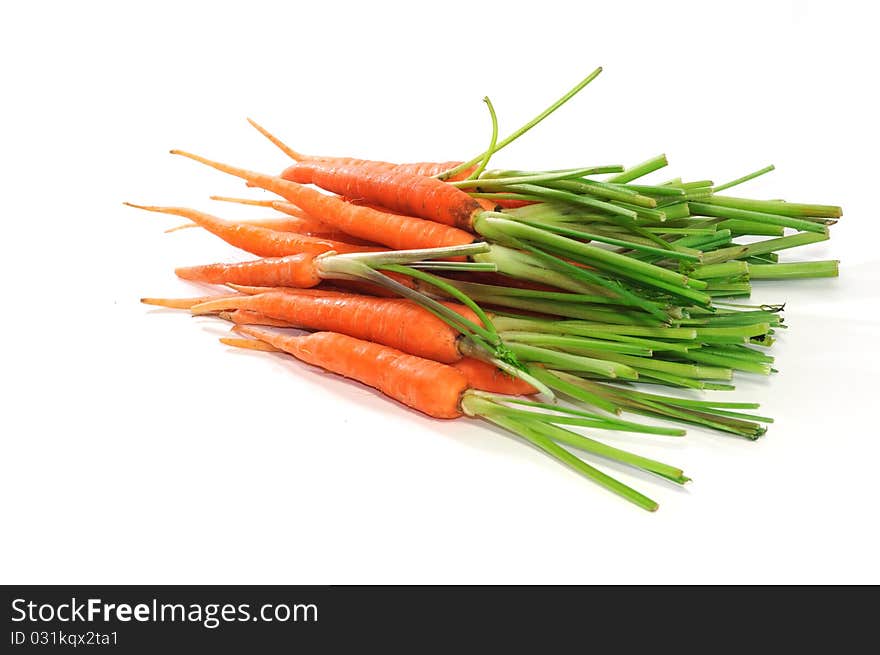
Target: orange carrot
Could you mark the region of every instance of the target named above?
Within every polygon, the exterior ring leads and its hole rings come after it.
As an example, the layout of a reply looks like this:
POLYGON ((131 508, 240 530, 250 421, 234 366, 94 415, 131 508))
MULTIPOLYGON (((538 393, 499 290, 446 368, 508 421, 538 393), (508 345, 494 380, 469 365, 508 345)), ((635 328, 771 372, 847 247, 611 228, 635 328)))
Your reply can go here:
MULTIPOLYGON (((258 131, 283 152, 295 161, 317 161, 339 165, 353 164, 358 165, 365 164, 377 167, 386 167, 399 170, 407 173, 429 177, 433 177, 458 166, 463 162, 456 161, 440 162, 417 162, 401 164, 371 160, 352 158, 307 155, 294 150, 265 128, 249 117, 248 122, 258 131)), ((475 166, 458 173, 450 178, 450 182, 467 178, 476 167, 475 166)))
MULTIPOLYGON (((237 284, 251 286, 276 287, 288 287, 304 289, 315 287, 323 281, 313 255, 301 254, 282 257, 271 257, 234 263, 216 263, 178 268, 174 271, 179 277, 192 281, 214 284, 237 284)), ((349 290, 374 296, 397 297, 395 293, 375 283, 358 280, 334 280, 334 285, 349 290)), ((386 276, 409 288, 415 288, 416 284, 412 278, 398 273, 388 272, 386 276)))
MULTIPOLYGON (((214 300, 194 306, 191 311, 196 315, 234 309, 245 309, 288 322, 302 328, 314 330, 327 330, 386 345, 411 354, 445 363, 455 362, 463 358, 458 346, 459 333, 442 320, 411 301, 400 299, 377 298, 357 295, 308 296, 284 293, 271 292, 257 295, 214 300)), ((465 307, 451 303, 443 303, 476 323, 480 320, 465 307)))
MULTIPOLYGON (((172 151, 246 180, 254 185, 274 192, 303 209, 307 214, 356 237, 383 244, 395 249, 414 249, 461 245, 474 242, 474 237, 466 232, 446 226, 408 216, 403 216, 353 204, 294 182, 205 159, 201 157, 180 151, 172 151)), ((418 177, 419 181, 431 180, 442 188, 458 193, 471 202, 470 197, 455 188, 433 179, 418 177)), ((341 195, 358 198, 361 194, 346 194, 341 195)), ((401 209, 385 203, 378 202, 394 209, 401 209)))
MULTIPOLYGON (((249 118, 248 120, 256 129, 295 161, 299 163, 308 162, 319 162, 323 165, 330 166, 366 166, 377 172, 381 170, 388 170, 417 176, 434 177, 459 166, 462 162, 455 161, 441 162, 418 162, 401 164, 352 158, 331 157, 306 155, 295 151, 267 130, 249 118)), ((490 211, 494 211, 498 208, 515 208, 533 204, 533 201, 507 200, 503 199, 491 201, 486 199, 477 199, 478 204, 490 211)), ((472 166, 448 178, 448 182, 464 180, 475 170, 476 166, 472 166)))
POLYGON ((126 205, 150 211, 181 216, 187 218, 232 245, 262 257, 281 257, 302 253, 316 255, 331 251, 342 253, 376 251, 380 249, 355 245, 328 239, 320 239, 287 232, 281 232, 238 222, 227 221, 203 212, 187 208, 147 206, 125 203, 126 205))
POLYGON ((308 160, 294 164, 283 171, 282 178, 304 184, 313 184, 349 198, 359 199, 411 215, 467 230, 472 230, 474 217, 484 210, 480 204, 463 191, 435 178, 418 175, 408 171, 369 164, 349 164, 341 165, 328 162, 308 160))
POLYGON ((404 353, 390 347, 331 332, 319 332, 304 336, 281 335, 266 329, 251 327, 238 327, 237 331, 270 344, 307 363, 361 382, 379 390, 384 394, 432 417, 448 419, 457 418, 462 415, 460 406, 461 398, 468 386, 465 376, 455 368, 427 359, 404 353))
POLYGON ((322 281, 314 262, 315 255, 304 253, 284 257, 266 258, 235 263, 219 263, 177 268, 174 272, 181 278, 193 281, 217 284, 226 284, 231 283, 258 286, 282 286, 308 288, 316 286, 322 281))
MULTIPOLYGON (((290 293, 304 295, 311 295, 329 297, 335 295, 346 295, 346 292, 333 288, 301 288, 281 286, 266 286, 244 285, 229 283, 225 285, 241 294, 254 295, 271 292, 290 293)), ((216 295, 208 299, 217 299, 216 295)))
MULTIPOLYGON (((532 386, 521 380, 510 376, 491 364, 469 357, 467 357, 451 365, 465 376, 469 388, 487 392, 508 395, 527 395, 537 392, 532 386)), ((282 327, 295 327, 288 323, 248 310, 236 310, 232 312, 220 312, 219 316, 238 325, 252 325, 282 327)), ((219 340, 223 343, 241 348, 279 352, 279 349, 263 341, 251 339, 239 339, 226 337, 219 340)))
POLYGON ((470 357, 465 357, 452 365, 464 374, 468 381, 469 387, 479 390, 508 395, 524 395, 533 394, 538 392, 533 386, 521 379, 512 377, 492 364, 470 357))

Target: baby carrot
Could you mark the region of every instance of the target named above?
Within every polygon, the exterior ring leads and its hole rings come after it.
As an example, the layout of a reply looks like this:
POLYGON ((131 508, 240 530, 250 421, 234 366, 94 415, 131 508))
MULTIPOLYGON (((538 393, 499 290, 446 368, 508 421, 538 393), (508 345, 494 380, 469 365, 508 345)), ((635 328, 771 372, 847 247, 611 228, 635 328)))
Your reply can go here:
POLYGON ((268 343, 307 363, 361 382, 379 390, 395 400, 435 418, 451 419, 462 416, 460 405, 462 396, 468 388, 467 378, 454 367, 405 353, 390 347, 332 332, 318 332, 304 336, 285 335, 254 327, 238 327, 239 332, 268 343))
POLYGON ((465 230, 472 230, 474 217, 485 210, 480 203, 463 191, 437 179, 382 165, 377 166, 372 163, 354 164, 339 164, 311 160, 296 163, 282 172, 283 179, 303 184, 314 184, 322 188, 350 198, 359 198, 375 204, 408 214, 465 230))
MULTIPOLYGON (((536 393, 535 388, 523 381, 509 376, 493 365, 470 357, 466 357, 451 365, 465 376, 469 388, 487 392, 508 395, 520 395, 536 393)), ((284 327, 295 327, 285 322, 270 318, 256 312, 245 310, 236 310, 232 312, 220 312, 219 316, 238 325, 250 325, 284 327)), ((225 344, 242 348, 277 352, 281 350, 266 342, 253 339, 239 339, 228 337, 219 339, 225 344)))
MULTIPOLYGON (((306 329, 339 332, 357 338, 383 344, 411 354, 445 363, 453 363, 463 358, 459 348, 459 332, 429 311, 408 300, 380 298, 355 295, 337 294, 323 297, 319 296, 271 292, 257 295, 213 300, 191 307, 194 315, 239 309, 250 310, 306 329)), ((448 308, 477 323, 477 317, 465 307, 451 303, 444 303, 448 308)))
MULTIPOLYGON (((214 284, 235 284, 262 287, 288 287, 306 289, 316 286, 324 280, 315 256, 304 253, 282 257, 270 257, 233 263, 216 263, 176 268, 175 272, 180 278, 192 281, 214 284)), ((366 280, 340 279, 334 280, 335 284, 357 292, 375 296, 393 297, 396 293, 366 280)), ((385 276, 408 288, 414 288, 416 283, 408 276, 390 272, 385 276)))
POLYGON ((219 263, 178 268, 174 271, 180 278, 193 281, 217 284, 233 283, 260 286, 286 286, 307 288, 314 287, 322 281, 314 262, 316 256, 306 253, 282 257, 261 259, 235 263, 219 263))

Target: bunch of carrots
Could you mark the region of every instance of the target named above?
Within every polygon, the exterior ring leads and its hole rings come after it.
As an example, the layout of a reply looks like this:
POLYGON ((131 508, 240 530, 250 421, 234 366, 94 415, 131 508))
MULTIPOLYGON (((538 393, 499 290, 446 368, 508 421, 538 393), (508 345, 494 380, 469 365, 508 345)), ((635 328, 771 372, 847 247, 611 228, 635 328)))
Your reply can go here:
POLYGON ((769 350, 783 324, 782 305, 750 305, 734 300, 750 295, 752 280, 837 276, 838 261, 780 262, 778 252, 827 239, 841 212, 840 207, 735 197, 720 193, 772 170, 771 166, 726 183, 676 178, 650 184, 642 179, 668 164, 663 154, 631 167, 607 163, 559 170, 489 169, 490 158, 559 108, 600 74, 599 68, 528 123, 500 141, 495 110, 486 97, 492 128, 488 149, 466 162, 398 163, 300 154, 254 121, 249 122, 292 160, 280 174, 264 174, 177 150, 173 151, 273 194, 267 199, 212 197, 275 210, 271 219, 230 221, 190 208, 130 205, 187 219, 179 228, 198 227, 257 257, 243 262, 200 264, 175 270, 185 280, 223 286, 221 293, 194 298, 143 298, 143 302, 217 317, 233 324, 234 335, 220 340, 229 346, 287 354, 312 365, 372 386, 397 401, 436 419, 478 418, 500 426, 635 504, 653 511, 658 503, 588 464, 583 457, 613 459, 681 485, 690 480, 679 468, 613 447, 571 428, 635 432, 672 437, 685 435, 680 424, 701 426, 756 440, 773 419, 751 413, 759 404, 686 396, 691 390, 730 391, 734 374, 769 375, 776 371, 769 350), (624 413, 658 418, 675 425, 648 425, 620 416, 624 413))

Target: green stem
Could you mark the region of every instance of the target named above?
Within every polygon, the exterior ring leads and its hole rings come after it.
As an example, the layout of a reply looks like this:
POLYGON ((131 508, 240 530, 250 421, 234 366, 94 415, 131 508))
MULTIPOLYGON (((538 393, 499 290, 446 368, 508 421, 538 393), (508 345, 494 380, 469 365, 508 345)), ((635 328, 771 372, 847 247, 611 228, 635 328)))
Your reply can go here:
POLYGON ((573 257, 577 256, 598 267, 607 267, 627 274, 631 272, 639 274, 647 278, 665 281, 678 286, 687 286, 689 278, 678 273, 636 260, 621 254, 599 248, 515 221, 495 216, 488 216, 484 214, 475 219, 475 228, 477 232, 489 238, 496 238, 500 240, 511 237, 531 241, 544 246, 551 246, 573 257))
POLYGON ((554 368, 591 373, 605 377, 632 380, 638 379, 638 375, 634 369, 622 362, 610 361, 611 354, 603 352, 597 352, 598 358, 572 354, 517 342, 508 342, 507 346, 520 360, 524 361, 548 364, 554 368))
POLYGON ((492 322, 483 310, 470 298, 445 280, 426 272, 399 265, 391 265, 383 268, 396 272, 424 281, 440 289, 472 310, 480 320, 485 331, 481 336, 492 341, 498 341, 498 334, 492 322))
POLYGON ((724 190, 751 180, 774 170, 775 170, 775 166, 771 164, 759 170, 728 182, 714 187, 713 191, 716 192, 724 190))
MULTIPOLYGON (((590 83, 603 71, 600 66, 568 92, 537 116, 497 144, 494 149, 494 153, 499 151, 534 127, 554 112, 590 83)), ((485 157, 487 153, 483 152, 472 159, 457 166, 450 170, 438 175, 438 179, 444 180, 448 179, 456 174, 473 166, 485 157)))
POLYGON ((750 275, 752 279, 788 279, 834 277, 839 276, 839 260, 824 260, 819 261, 792 263, 749 264, 750 275))
POLYGON ((588 349, 622 353, 631 355, 648 357, 652 356, 652 350, 644 347, 620 342, 606 341, 571 335, 557 335, 538 332, 516 331, 509 331, 499 334, 504 342, 517 342, 548 347, 576 353, 580 350, 588 349))
POLYGON ((668 161, 664 153, 638 164, 608 179, 607 182, 620 184, 630 182, 668 165, 668 161))
POLYGON ((531 370, 533 375, 555 391, 564 394, 596 408, 615 414, 619 413, 620 408, 605 398, 590 392, 565 379, 567 376, 575 380, 580 379, 561 371, 548 370, 540 366, 534 366, 531 370))
POLYGON ((532 227, 579 240, 589 240, 638 251, 661 255, 665 258, 678 259, 688 261, 700 261, 698 256, 654 246, 649 246, 592 232, 588 232, 563 226, 533 221, 517 219, 521 222, 532 227))
POLYGON ((757 200, 726 196, 713 195, 711 199, 707 200, 711 204, 792 217, 808 217, 836 219, 842 217, 842 210, 839 206, 793 203, 771 200, 757 200))
MULTIPOLYGON (((548 438, 532 423, 514 419, 496 411, 479 409, 473 414, 518 435, 553 457, 572 468, 581 474, 638 506, 649 511, 656 511, 659 506, 656 502, 586 463, 548 438)), ((465 397, 463 405, 470 399, 465 397)))
POLYGON ((589 167, 581 169, 567 170, 557 172, 531 173, 526 175, 509 177, 475 178, 471 177, 465 180, 452 182, 448 184, 462 189, 473 188, 479 188, 492 189, 499 188, 503 190, 506 186, 529 184, 536 184, 546 182, 564 180, 571 177, 579 177, 590 174, 597 167, 589 167))
POLYGON ((496 314, 492 318, 498 332, 514 330, 546 332, 550 333, 578 335, 590 337, 605 333, 619 335, 664 339, 694 341, 697 337, 697 329, 689 328, 641 326, 635 325, 593 323, 584 321, 558 321, 525 317, 503 316, 496 314))
POLYGON ((469 179, 473 179, 478 178, 485 169, 489 162, 494 151, 495 153, 498 134, 498 127, 497 116, 492 103, 488 96, 484 96, 483 100, 486 104, 490 113, 492 127, 492 131, 489 148, 486 150, 485 155, 479 165, 470 176, 469 179))
POLYGON ((703 260, 704 264, 718 263, 732 259, 741 259, 752 256, 765 254, 782 250, 819 242, 827 240, 830 235, 810 232, 801 232, 790 236, 769 239, 746 245, 736 244, 730 247, 710 252, 704 254, 703 260))
POLYGON ((691 214, 730 219, 735 219, 780 226, 808 232, 827 233, 828 228, 824 225, 805 220, 768 213, 749 210, 703 202, 689 202, 691 214))

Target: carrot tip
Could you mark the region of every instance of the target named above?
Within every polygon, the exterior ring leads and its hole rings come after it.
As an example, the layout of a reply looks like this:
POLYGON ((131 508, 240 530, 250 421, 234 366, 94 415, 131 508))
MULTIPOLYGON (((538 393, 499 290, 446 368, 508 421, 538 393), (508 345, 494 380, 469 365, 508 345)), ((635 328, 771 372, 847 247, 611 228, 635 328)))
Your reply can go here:
POLYGON ((157 206, 143 205, 133 203, 125 201, 127 202, 123 202, 123 205, 144 210, 157 212, 161 212, 162 208, 157 206))
POLYGON ((194 223, 188 223, 180 225, 164 230, 164 233, 169 234, 181 230, 190 228, 199 227, 194 223))

